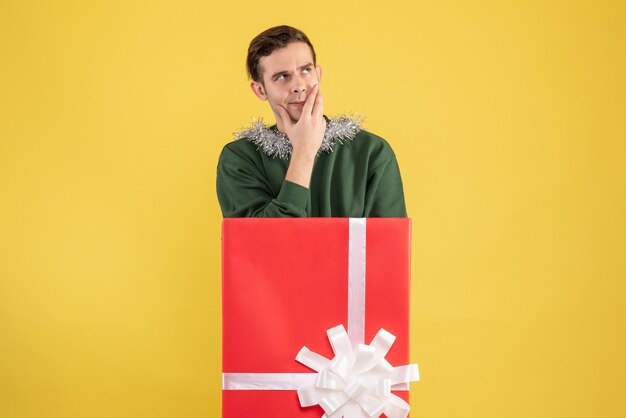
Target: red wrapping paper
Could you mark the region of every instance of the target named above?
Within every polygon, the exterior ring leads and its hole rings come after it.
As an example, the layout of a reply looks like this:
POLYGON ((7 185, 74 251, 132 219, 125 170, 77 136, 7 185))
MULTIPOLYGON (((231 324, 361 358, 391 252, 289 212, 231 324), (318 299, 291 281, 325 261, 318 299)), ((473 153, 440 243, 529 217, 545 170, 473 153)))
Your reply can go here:
MULTIPOLYGON (((348 274, 349 218, 276 218, 270 219, 235 218, 224 220, 222 233, 223 301, 223 373, 315 373, 295 360, 296 353, 304 346, 330 359, 334 356, 326 334, 327 330, 339 324, 348 325, 348 274)), ((365 344, 369 343, 381 327, 398 338, 385 358, 394 366, 409 364, 410 218, 370 218, 366 224, 366 275, 365 344)), ((237 418, 322 417, 323 411, 320 406, 300 407, 296 390, 222 390, 223 417, 237 418)), ((399 396, 408 401, 408 391, 393 391, 399 396)))

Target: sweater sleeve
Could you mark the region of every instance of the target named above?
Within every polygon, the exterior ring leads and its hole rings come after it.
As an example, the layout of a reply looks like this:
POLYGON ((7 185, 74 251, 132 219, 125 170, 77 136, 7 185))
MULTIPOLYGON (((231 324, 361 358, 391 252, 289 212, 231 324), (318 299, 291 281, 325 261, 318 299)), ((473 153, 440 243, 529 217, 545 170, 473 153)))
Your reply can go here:
POLYGON ((391 154, 391 156, 370 169, 368 176, 368 180, 365 207, 365 217, 407 217, 402 181, 398 164, 395 155, 391 154))
POLYGON ((268 181, 264 175, 254 163, 248 159, 235 153, 226 146, 220 155, 217 170, 217 195, 224 218, 241 217, 265 217, 270 218, 293 217, 307 217, 306 209, 309 198, 309 189, 292 182, 284 180, 280 190, 277 195, 272 191, 268 181))

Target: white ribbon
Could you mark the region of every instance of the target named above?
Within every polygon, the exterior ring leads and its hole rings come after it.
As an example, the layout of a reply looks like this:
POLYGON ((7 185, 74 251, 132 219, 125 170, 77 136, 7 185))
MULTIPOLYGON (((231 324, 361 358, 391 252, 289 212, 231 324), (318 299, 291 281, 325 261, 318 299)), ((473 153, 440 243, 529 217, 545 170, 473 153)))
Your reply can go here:
POLYGON ((222 388, 225 390, 297 390, 315 384, 316 378, 316 374, 312 373, 223 373, 223 379, 222 388))
POLYGON ((366 284, 366 218, 349 218, 349 249, 348 290, 348 331, 352 345, 355 347, 360 343, 364 343, 365 325, 365 306, 366 284))
POLYGON ((403 399, 391 393, 391 390, 408 390, 408 382, 420 380, 417 363, 393 368, 384 358, 396 337, 381 328, 369 345, 364 345, 365 320, 366 248, 366 218, 349 218, 348 322, 348 333, 341 324, 326 331, 335 355, 332 361, 303 347, 295 359, 318 373, 223 373, 222 390, 297 390, 301 406, 320 405, 326 413, 321 418, 376 418, 384 413, 389 418, 405 418, 408 414, 410 407, 403 399))

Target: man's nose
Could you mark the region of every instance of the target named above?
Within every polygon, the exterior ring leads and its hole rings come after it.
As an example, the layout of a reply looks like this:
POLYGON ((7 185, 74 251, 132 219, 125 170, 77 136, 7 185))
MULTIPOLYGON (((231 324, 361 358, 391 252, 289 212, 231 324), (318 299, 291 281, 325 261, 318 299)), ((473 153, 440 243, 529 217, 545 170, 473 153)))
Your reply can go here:
POLYGON ((306 91, 306 85, 305 80, 301 77, 296 75, 293 79, 292 92, 298 94, 306 91))

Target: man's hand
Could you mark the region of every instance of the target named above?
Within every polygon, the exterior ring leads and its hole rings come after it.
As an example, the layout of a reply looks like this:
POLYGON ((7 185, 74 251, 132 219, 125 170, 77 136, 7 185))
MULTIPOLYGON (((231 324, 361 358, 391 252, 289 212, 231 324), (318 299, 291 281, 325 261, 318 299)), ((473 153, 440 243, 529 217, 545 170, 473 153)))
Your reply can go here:
POLYGON ((280 119, 284 132, 286 133, 293 148, 293 155, 314 158, 321 145, 326 126, 326 122, 323 116, 323 98, 319 88, 319 84, 315 84, 305 103, 300 117, 298 121, 294 123, 285 108, 279 105, 277 109, 280 119))
POLYGON ((316 155, 321 145, 324 135, 326 127, 326 122, 323 116, 323 97, 319 89, 319 83, 313 87, 305 103, 300 117, 298 121, 294 124, 285 108, 279 105, 278 109, 280 120, 277 120, 277 125, 281 124, 284 131, 288 137, 293 149, 289 166, 285 179, 292 182, 299 184, 304 187, 309 187, 312 170, 316 155))

